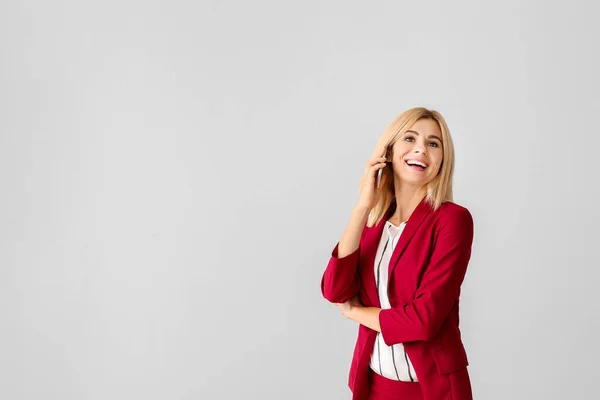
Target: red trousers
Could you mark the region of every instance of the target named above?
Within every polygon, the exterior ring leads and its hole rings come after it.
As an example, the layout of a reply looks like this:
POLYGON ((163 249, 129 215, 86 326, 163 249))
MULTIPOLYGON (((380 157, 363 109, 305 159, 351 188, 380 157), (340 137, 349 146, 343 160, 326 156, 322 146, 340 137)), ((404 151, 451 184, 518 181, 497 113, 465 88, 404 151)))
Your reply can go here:
POLYGON ((368 400, 422 400, 423 398, 420 385, 418 382, 405 382, 393 380, 383 377, 371 370, 369 372, 370 390, 368 400))

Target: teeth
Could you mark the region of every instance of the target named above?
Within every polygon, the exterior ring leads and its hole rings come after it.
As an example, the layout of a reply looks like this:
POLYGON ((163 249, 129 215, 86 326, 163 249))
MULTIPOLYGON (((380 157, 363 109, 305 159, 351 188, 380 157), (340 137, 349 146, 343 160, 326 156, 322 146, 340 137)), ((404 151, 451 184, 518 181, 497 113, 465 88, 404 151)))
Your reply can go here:
POLYGON ((406 162, 408 163, 406 164, 413 165, 418 165, 424 168, 426 168, 426 165, 424 163, 417 161, 410 160, 406 162))

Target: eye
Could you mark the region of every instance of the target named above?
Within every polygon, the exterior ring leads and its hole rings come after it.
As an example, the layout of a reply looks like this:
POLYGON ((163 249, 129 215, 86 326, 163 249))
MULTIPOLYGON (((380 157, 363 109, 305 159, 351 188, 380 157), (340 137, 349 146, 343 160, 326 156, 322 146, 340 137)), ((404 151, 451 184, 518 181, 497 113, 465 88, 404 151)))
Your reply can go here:
POLYGON ((408 136, 403 140, 408 141, 412 141, 415 139, 411 136, 408 136))
POLYGON ((439 147, 438 143, 436 142, 430 142, 429 145, 433 147, 439 147))

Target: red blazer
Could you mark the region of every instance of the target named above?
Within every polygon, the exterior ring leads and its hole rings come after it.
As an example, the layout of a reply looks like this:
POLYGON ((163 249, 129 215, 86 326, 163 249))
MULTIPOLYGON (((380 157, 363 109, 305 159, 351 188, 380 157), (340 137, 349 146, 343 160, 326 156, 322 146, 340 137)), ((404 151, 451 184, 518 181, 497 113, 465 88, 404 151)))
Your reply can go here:
MULTIPOLYGON (((451 202, 446 202, 435 212, 423 199, 409 218, 392 255, 388 273, 388 292, 391 308, 380 312, 379 319, 383 339, 387 345, 403 343, 419 380, 425 400, 472 400, 471 386, 467 367, 468 363, 459 328, 459 294, 470 257, 473 237, 473 221, 470 212, 465 208, 451 202)), ((359 247, 356 251, 342 258, 337 257, 339 243, 335 246, 321 281, 322 294, 329 302, 342 303, 358 294, 363 306, 380 308, 374 273, 374 263, 377 249, 385 223, 395 210, 394 203, 379 223, 371 228, 364 227, 359 247)), ((351 365, 348 384, 353 393, 353 400, 366 400, 369 392, 369 363, 377 332, 360 324, 351 365)))

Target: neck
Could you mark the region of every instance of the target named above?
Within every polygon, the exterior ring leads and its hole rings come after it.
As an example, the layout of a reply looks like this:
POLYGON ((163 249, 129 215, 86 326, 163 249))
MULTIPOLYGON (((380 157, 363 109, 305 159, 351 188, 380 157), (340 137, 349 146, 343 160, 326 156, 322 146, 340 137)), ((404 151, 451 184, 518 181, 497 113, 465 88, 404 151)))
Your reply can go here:
POLYGON ((426 194, 426 189, 423 187, 417 188, 404 186, 402 187, 396 186, 395 195, 396 205, 396 209, 393 215, 388 220, 393 224, 397 226, 407 220, 426 194))

